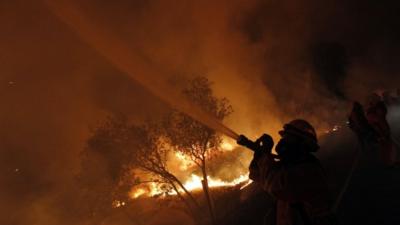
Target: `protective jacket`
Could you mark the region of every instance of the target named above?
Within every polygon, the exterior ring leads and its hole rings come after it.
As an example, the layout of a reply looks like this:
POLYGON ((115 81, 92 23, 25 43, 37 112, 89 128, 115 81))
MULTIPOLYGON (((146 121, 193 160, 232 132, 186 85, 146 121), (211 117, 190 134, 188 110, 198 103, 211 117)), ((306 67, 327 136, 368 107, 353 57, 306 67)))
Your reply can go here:
POLYGON ((392 140, 390 127, 388 123, 386 118, 387 114, 387 108, 383 101, 380 101, 375 104, 368 107, 366 112, 367 120, 374 130, 376 134, 376 140, 378 144, 381 159, 385 165, 392 165, 395 161, 396 156, 396 152, 392 140))
POLYGON ((368 143, 368 146, 364 146, 369 151, 377 151, 381 163, 385 165, 391 165, 395 162, 396 154, 395 148, 391 136, 391 132, 390 127, 386 119, 387 109, 383 101, 379 101, 369 105, 365 113, 362 107, 359 103, 354 103, 352 111, 349 118, 350 126, 364 143, 368 143))
POLYGON ((250 166, 250 178, 259 183, 263 189, 276 198, 277 204, 276 225, 321 225, 334 224, 330 212, 331 201, 329 191, 324 172, 318 160, 311 154, 307 154, 295 160, 288 161, 282 160, 278 162, 271 158, 269 154, 265 154, 254 158, 250 166))

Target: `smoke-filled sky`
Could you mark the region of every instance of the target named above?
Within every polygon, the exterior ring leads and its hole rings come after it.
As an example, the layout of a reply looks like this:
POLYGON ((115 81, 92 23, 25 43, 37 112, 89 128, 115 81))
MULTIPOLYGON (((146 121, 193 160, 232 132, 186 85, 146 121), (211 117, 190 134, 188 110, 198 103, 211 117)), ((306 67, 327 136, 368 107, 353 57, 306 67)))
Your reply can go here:
MULTIPOLYGON (((226 123, 230 128, 254 138, 263 132, 272 132, 274 136, 282 124, 292 118, 300 116, 310 120, 320 129, 342 120, 351 99, 362 99, 373 90, 400 88, 398 67, 400 44, 400 8, 397 1, 351 0, 333 1, 308 0, 292 1, 269 0, 171 1, 117 0, 113 1, 82 0, 78 5, 91 19, 129 44, 128 48, 149 60, 152 66, 172 72, 160 75, 151 79, 167 80, 178 88, 185 79, 202 74, 213 81, 215 93, 230 100, 235 111, 226 123)), ((55 16, 42 1, 26 0, 0 1, 0 101, 2 105, 0 113, 0 224, 63 224, 74 206, 69 200, 73 196, 74 176, 79 169, 79 153, 84 147, 89 128, 110 113, 125 113, 134 121, 141 121, 161 114, 167 105, 149 93, 129 76, 122 73, 55 16)))

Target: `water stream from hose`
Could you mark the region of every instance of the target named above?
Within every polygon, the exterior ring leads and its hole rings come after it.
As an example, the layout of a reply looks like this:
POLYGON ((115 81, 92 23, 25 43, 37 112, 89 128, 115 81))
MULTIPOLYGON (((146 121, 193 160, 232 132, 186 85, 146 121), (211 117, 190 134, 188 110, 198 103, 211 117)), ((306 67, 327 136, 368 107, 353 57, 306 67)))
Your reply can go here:
POLYGON ((71 28, 79 37, 93 48, 113 65, 122 72, 128 75, 151 93, 174 108, 184 113, 212 129, 236 140, 239 135, 226 126, 219 120, 209 113, 206 112, 196 105, 189 101, 179 92, 157 78, 168 73, 152 65, 142 56, 129 49, 128 44, 111 32, 97 24, 81 11, 72 1, 60 0, 43 0, 52 13, 71 28))

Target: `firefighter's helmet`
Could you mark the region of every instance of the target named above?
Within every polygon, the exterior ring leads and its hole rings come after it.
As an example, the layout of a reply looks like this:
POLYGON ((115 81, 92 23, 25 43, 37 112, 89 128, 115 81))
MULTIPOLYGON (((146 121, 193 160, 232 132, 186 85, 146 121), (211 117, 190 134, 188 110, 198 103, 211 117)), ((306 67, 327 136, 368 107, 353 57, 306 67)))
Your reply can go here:
POLYGON ((310 123, 305 120, 301 119, 296 119, 284 125, 283 130, 282 129, 279 133, 282 137, 286 134, 292 134, 296 136, 301 137, 304 141, 308 145, 311 147, 313 152, 318 150, 319 147, 318 144, 317 136, 314 128, 310 123))
POLYGON ((382 101, 382 94, 379 92, 377 91, 367 96, 366 102, 366 106, 370 107, 376 105, 380 102, 382 101))

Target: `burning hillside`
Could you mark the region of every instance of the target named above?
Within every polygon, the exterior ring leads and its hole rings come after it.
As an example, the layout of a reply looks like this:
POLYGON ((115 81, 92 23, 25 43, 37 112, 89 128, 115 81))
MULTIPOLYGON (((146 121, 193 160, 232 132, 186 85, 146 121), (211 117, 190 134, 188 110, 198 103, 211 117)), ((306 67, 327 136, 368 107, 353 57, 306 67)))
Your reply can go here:
MULTIPOLYGON (((133 188, 129 195, 133 199, 141 197, 153 197, 161 195, 174 195, 178 194, 174 191, 165 193, 162 189, 163 188, 153 184, 143 187, 133 188)), ((210 188, 223 187, 230 187, 239 185, 243 184, 243 188, 247 184, 251 182, 248 177, 248 174, 240 175, 240 176, 232 181, 224 181, 220 178, 216 178, 208 177, 209 186, 210 188)), ((196 175, 192 175, 183 185, 188 191, 200 191, 202 188, 202 178, 196 175)), ((182 193, 184 190, 177 190, 182 193)))
MULTIPOLYGON (((202 182, 203 178, 200 176, 192 173, 189 171, 197 171, 192 161, 180 153, 176 152, 174 157, 169 158, 168 164, 174 164, 179 165, 176 171, 170 170, 172 174, 180 173, 183 180, 183 185, 187 191, 198 191, 202 189, 202 182)), ((210 188, 221 187, 227 187, 239 185, 244 185, 250 182, 246 168, 242 168, 243 172, 235 172, 228 177, 213 177, 208 176, 208 184, 210 188)), ((168 195, 175 195, 177 194, 175 190, 166 191, 162 189, 162 184, 151 183, 149 184, 144 184, 133 187, 131 191, 129 192, 129 196, 134 199, 141 197, 150 197, 168 195)), ((178 191, 182 193, 184 190, 178 188, 178 191)), ((222 150, 229 151, 233 151, 229 148, 228 150, 224 149, 222 150)), ((249 163, 244 162, 245 165, 249 163)), ((224 155, 224 152, 220 153, 224 155)), ((213 161, 210 162, 212 165, 213 161)))
MULTIPOLYGON (((354 99, 361 101, 374 90, 398 89, 399 9, 396 1, 278 1, 244 0, 197 1, 129 0, 102 1, 88 0, 15 0, 0 2, 0 23, 2 31, 0 38, 0 98, 3 107, 0 113, 0 224, 82 225, 101 224, 114 225, 206 224, 227 217, 240 224, 257 224, 265 214, 265 195, 252 195, 256 188, 248 183, 249 164, 254 154, 236 144, 237 134, 244 134, 254 141, 264 133, 270 134, 277 142, 282 125, 295 118, 305 118, 315 127, 319 137, 327 137, 330 147, 326 154, 345 165, 328 162, 344 170, 337 176, 345 174, 344 168, 351 157, 338 151, 355 144, 347 133, 347 114, 354 99)), ((391 96, 381 93, 385 99, 391 96)))

